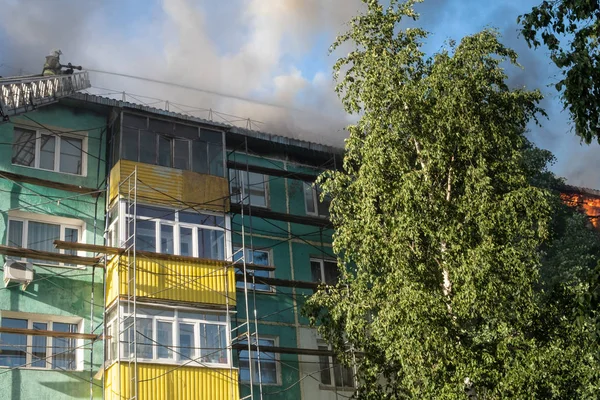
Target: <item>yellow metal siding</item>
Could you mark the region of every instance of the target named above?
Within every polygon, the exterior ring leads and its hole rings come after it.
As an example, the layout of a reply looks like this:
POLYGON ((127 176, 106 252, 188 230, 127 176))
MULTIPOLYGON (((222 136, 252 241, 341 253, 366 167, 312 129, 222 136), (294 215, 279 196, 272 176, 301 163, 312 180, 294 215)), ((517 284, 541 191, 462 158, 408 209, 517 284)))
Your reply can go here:
POLYGON ((229 190, 227 178, 159 166, 135 162, 127 160, 121 160, 112 168, 110 176, 111 180, 109 197, 111 201, 116 198, 118 191, 118 183, 128 177, 134 170, 136 166, 138 179, 137 192, 138 201, 157 204, 176 206, 180 206, 184 203, 215 211, 229 211, 229 190))
MULTIPOLYGON (((239 400, 238 385, 238 371, 234 369, 224 369, 197 367, 138 363, 138 398, 142 400, 150 399, 165 400, 177 399, 182 400, 239 400)), ((118 400, 129 397, 129 369, 127 364, 121 364, 121 381, 119 386, 118 379, 118 365, 114 364, 107 369, 105 376, 105 400, 118 400), (121 389, 123 396, 119 396, 119 388, 121 389)))
MULTIPOLYGON (((235 279, 234 270, 224 262, 205 260, 192 261, 188 260, 177 260, 151 259, 141 256, 137 257, 136 295, 141 297, 177 301, 221 305, 227 305, 226 297, 228 294, 230 306, 235 306, 235 279)), ((107 306, 117 297, 117 287, 119 287, 121 295, 127 294, 127 276, 128 260, 126 256, 112 258, 108 265, 107 276, 107 306), (121 269, 120 277, 117 276, 117 268, 121 269), (120 284, 116 285, 118 279, 120 279, 120 284)))

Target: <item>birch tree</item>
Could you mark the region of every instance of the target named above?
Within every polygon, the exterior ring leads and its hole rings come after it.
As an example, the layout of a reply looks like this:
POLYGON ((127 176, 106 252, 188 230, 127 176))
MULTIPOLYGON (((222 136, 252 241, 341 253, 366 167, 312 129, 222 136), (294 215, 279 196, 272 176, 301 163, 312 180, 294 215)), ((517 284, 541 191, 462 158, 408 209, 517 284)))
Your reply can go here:
MULTIPOLYGON (((311 298, 304 312, 333 345, 339 359, 356 362, 358 387, 356 397, 364 399, 440 399, 569 398, 568 394, 585 395, 591 388, 575 381, 569 391, 551 381, 560 370, 556 357, 581 355, 570 345, 564 354, 556 342, 539 338, 544 314, 541 246, 552 239, 552 217, 556 198, 550 191, 532 184, 532 178, 545 175, 545 162, 533 162, 526 155, 531 145, 524 136, 527 124, 544 113, 538 106, 540 92, 508 88, 504 66, 517 64, 517 53, 501 44, 496 30, 486 30, 448 45, 430 57, 421 50, 428 33, 415 26, 414 1, 389 1, 385 6, 374 0, 367 0, 365 12, 351 20, 349 31, 336 39, 332 49, 350 45, 351 51, 336 62, 334 69, 338 92, 346 110, 361 117, 350 129, 342 170, 322 176, 323 191, 332 197, 331 216, 335 228, 334 249, 339 258, 342 278, 337 286, 321 290, 311 298)), ((556 336, 584 337, 584 328, 569 324, 569 334, 553 325, 556 336)), ((561 382, 593 368, 576 364, 561 382)))

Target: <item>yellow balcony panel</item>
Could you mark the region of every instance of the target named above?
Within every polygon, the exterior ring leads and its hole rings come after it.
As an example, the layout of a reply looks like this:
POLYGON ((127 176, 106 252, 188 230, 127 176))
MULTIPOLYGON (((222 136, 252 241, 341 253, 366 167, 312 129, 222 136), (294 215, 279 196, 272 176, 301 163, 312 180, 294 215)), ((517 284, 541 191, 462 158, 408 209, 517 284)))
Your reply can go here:
MULTIPOLYGON (((138 363, 138 399, 169 400, 173 399, 186 400, 239 400, 238 383, 238 369, 196 367, 171 365, 138 363)), ((105 371, 105 400, 121 400, 130 396, 130 367, 125 361, 120 364, 113 364, 105 371), (119 383, 119 369, 121 373, 119 383)))
MULTIPOLYGON (((185 204, 219 212, 229 211, 229 193, 228 180, 222 177, 148 164, 125 160, 119 160, 110 172, 109 204, 115 200, 119 191, 119 184, 125 181, 137 166, 137 200, 141 202, 169 206, 180 207, 185 204)), ((122 196, 129 190, 126 184, 121 187, 122 196)))
MULTIPOLYGON (((235 306, 235 273, 230 263, 223 261, 197 259, 189 257, 167 256, 152 253, 140 252, 136 258, 136 296, 140 298, 186 302, 223 306, 227 304, 227 297, 231 306, 235 306)), ((120 295, 132 295, 128 291, 128 270, 133 269, 129 265, 129 260, 127 256, 114 256, 107 265, 106 298, 107 307, 120 295)))

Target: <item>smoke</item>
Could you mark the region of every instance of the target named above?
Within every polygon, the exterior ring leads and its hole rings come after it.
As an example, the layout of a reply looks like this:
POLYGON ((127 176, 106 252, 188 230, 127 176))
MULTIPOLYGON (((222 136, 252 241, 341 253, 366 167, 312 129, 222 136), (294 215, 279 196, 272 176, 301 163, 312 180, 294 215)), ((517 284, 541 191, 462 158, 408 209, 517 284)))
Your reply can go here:
MULTIPOLYGON (((0 20, 0 50, 3 75, 15 75, 19 71, 39 74, 46 54, 52 49, 60 48, 63 52, 62 62, 69 61, 93 69, 148 77, 283 105, 276 108, 193 91, 103 74, 91 73, 92 84, 96 87, 137 94, 131 101, 155 102, 152 98, 171 101, 171 111, 185 109, 182 105, 218 111, 229 115, 213 113, 214 119, 220 121, 251 118, 254 129, 341 146, 345 133, 343 129, 349 121, 334 93, 330 70, 333 60, 327 57, 328 46, 339 32, 345 30, 344 23, 360 8, 361 0, 235 0, 222 7, 211 1, 169 0, 134 5, 130 2, 107 1, 27 0, 21 2, 0 0, 4 15, 14 16, 0 20), (325 44, 318 51, 312 49, 315 41, 325 44)), ((197 111, 196 116, 207 117, 209 112, 197 111)), ((98 94, 107 90, 93 89, 98 94)))
MULTIPOLYGON (((272 107, 179 88, 91 72, 92 85, 99 87, 140 95, 130 101, 156 104, 159 100, 169 100, 171 111, 189 110, 182 105, 229 114, 213 114, 213 120, 224 122, 250 118, 254 129, 316 142, 341 146, 346 135, 344 127, 353 121, 344 113, 333 89, 331 68, 336 56, 327 57, 328 48, 337 34, 346 30, 344 23, 362 7, 361 0, 232 0, 225 2, 206 0, 156 0, 123 2, 116 0, 0 0, 3 15, 11 17, 0 19, 0 75, 17 75, 19 71, 39 74, 46 54, 53 48, 60 48, 64 53, 62 60, 94 69, 148 77, 281 105, 285 107, 272 107)), ((432 33, 426 44, 426 52, 437 51, 448 38, 459 39, 489 26, 499 28, 504 43, 518 52, 524 69, 511 68, 507 69, 510 86, 542 90, 545 96, 542 105, 550 115, 541 128, 532 124, 529 136, 540 147, 550 149, 559 158, 554 171, 578 184, 600 188, 600 174, 583 173, 598 161, 597 145, 583 146, 570 130, 567 113, 563 112, 552 84, 557 73, 543 49, 531 50, 519 35, 515 17, 529 11, 539 0, 510 0, 484 4, 477 0, 427 0, 416 7, 421 16, 419 24, 432 33)), ((194 115, 206 118, 209 111, 193 110, 194 115)), ((106 94, 106 90, 95 89, 96 93, 106 94)))

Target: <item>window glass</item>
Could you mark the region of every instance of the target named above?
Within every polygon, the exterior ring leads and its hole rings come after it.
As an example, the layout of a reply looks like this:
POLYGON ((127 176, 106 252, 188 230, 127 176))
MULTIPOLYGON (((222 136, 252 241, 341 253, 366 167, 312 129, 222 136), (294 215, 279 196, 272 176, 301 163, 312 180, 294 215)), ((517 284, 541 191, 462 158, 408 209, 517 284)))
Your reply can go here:
MULTIPOLYGON (((323 385, 331 385, 331 368, 329 358, 329 356, 324 355, 320 355, 319 358, 320 380, 323 385)), ((327 351, 329 350, 327 346, 319 346, 317 349, 327 351)))
POLYGON ((189 168, 189 140, 174 140, 174 168, 186 170, 190 169, 189 168))
POLYGON ((222 143, 208 143, 208 154, 209 174, 219 176, 224 176, 223 171, 223 147, 222 143))
POLYGON ((172 134, 174 130, 174 123, 168 121, 150 118, 149 119, 149 131, 150 131, 163 134, 172 134))
POLYGON ((170 225, 161 224, 161 253, 166 254, 175 254, 174 245, 174 226, 170 225))
POLYGON ((152 218, 158 218, 158 219, 174 221, 175 219, 175 211, 166 209, 143 205, 136 205, 136 212, 137 216, 152 218))
POLYGON ((8 241, 8 246, 19 247, 23 247, 23 221, 9 220, 8 241))
POLYGON ((172 322, 157 321, 157 343, 158 341, 157 357, 160 359, 173 359, 173 353, 172 349, 173 345, 173 326, 172 322))
POLYGON ((158 135, 158 165, 166 167, 171 167, 172 141, 171 139, 166 137, 162 135, 158 135))
POLYGON ((14 164, 34 167, 35 165, 36 132, 15 127, 14 132, 12 154, 12 163, 14 164))
POLYGON ((196 319, 215 322, 226 322, 226 316, 222 314, 218 314, 204 313, 195 312, 179 311, 179 318, 184 319, 196 319))
POLYGON ((50 170, 54 170, 55 166, 55 156, 56 138, 51 135, 41 135, 40 152, 40 159, 39 168, 44 169, 50 170))
POLYGON ((329 196, 325 195, 322 201, 321 198, 321 189, 317 187, 316 191, 317 201, 317 207, 318 215, 321 216, 327 216, 327 218, 330 214, 329 209, 331 200, 329 196))
POLYGON ((28 229, 27 248, 35 250, 54 252, 58 252, 58 249, 55 248, 53 242, 60 239, 60 225, 50 224, 32 221, 28 221, 28 229))
MULTIPOLYGON (((27 336, 22 334, 2 333, 0 336, 0 365, 8 367, 12 367, 25 366, 26 362, 27 346, 27 336)), ((26 329, 28 324, 28 320, 3 317, 0 322, 1 327, 26 329)))
POLYGON ((315 200, 314 193, 313 189, 311 185, 305 182, 303 185, 304 185, 304 196, 306 209, 307 213, 311 213, 312 214, 316 213, 315 204, 315 200))
POLYGON ((200 353, 202 362, 215 363, 227 363, 226 338, 226 326, 206 323, 200 323, 200 353))
POLYGON ((136 227, 136 249, 141 251, 145 251, 156 252, 156 224, 154 221, 150 221, 138 220, 136 227))
POLYGON ((193 229, 184 227, 180 227, 180 254, 184 256, 193 256, 193 229))
POLYGON ((195 212, 179 212, 179 221, 182 222, 200 225, 224 227, 224 217, 216 216, 207 214, 203 214, 195 212))
MULTIPOLYGON (((249 289, 253 289, 259 291, 270 292, 274 289, 269 285, 260 283, 260 278, 263 277, 267 278, 270 277, 270 272, 265 270, 250 270, 248 273, 255 276, 255 283, 253 287, 251 279, 248 280, 248 285, 249 289)), ((270 265, 269 258, 269 252, 266 251, 246 249, 246 261, 249 263, 266 266, 270 265)), ((239 247, 233 247, 234 255, 234 261, 238 261, 241 260, 241 254, 239 247)), ((236 282, 236 287, 240 288, 244 288, 244 282, 240 282, 236 282)), ((235 273, 242 274, 244 273, 241 269, 237 268, 235 273)))
POLYGON ((199 132, 198 127, 180 124, 175 124, 175 136, 177 137, 181 137, 192 140, 198 139, 199 135, 199 132))
MULTIPOLYGON (((65 236, 64 240, 68 242, 78 242, 79 237, 79 233, 78 229, 65 227, 65 236)), ((75 255, 77 255, 77 251, 73 249, 74 250, 64 250, 64 254, 75 255)))
POLYGON ((122 158, 127 160, 138 161, 139 133, 138 129, 126 128, 124 126, 122 137, 122 158))
POLYGON ((230 176, 232 199, 235 202, 239 202, 243 194, 243 204, 250 204, 254 206, 265 207, 267 206, 267 194, 266 177, 262 174, 261 174, 239 170, 230 170, 230 176), (242 184, 244 189, 242 194, 242 184))
MULTIPOLYGON (((43 368, 47 368, 47 337, 41 336, 32 336, 32 349, 31 354, 32 358, 31 365, 33 367, 43 368)), ((47 323, 34 322, 32 328, 35 330, 48 330, 47 323)))
POLYGON ((179 323, 179 352, 183 361, 195 358, 195 341, 194 324, 179 323))
MULTIPOLYGON (((259 366, 257 352, 252 351, 253 373, 252 380, 254 384, 259 382, 258 368, 260 368, 262 383, 267 384, 275 384, 278 382, 277 371, 277 363, 274 352, 267 352, 260 350, 260 364, 259 366)), ((250 382, 249 359, 247 350, 241 350, 239 354, 239 366, 240 380, 243 382, 250 382)), ((274 346, 275 343, 274 339, 259 339, 259 347, 266 346, 274 346)), ((241 344, 248 344, 244 341, 240 341, 241 344)))
POLYGON ((257 206, 266 207, 267 203, 265 176, 261 174, 250 172, 248 182, 249 182, 248 189, 249 200, 251 205, 257 206))
POLYGON ((198 227, 198 257, 202 258, 220 260, 224 259, 224 232, 220 230, 204 229, 198 227))
POLYGON ((63 137, 61 138, 60 155, 60 172, 76 174, 82 174, 82 149, 83 143, 81 139, 73 138, 63 137))
POLYGON ((311 268, 311 277, 313 282, 322 282, 323 278, 322 279, 321 267, 321 263, 318 261, 312 261, 310 262, 311 268))
POLYGON ((209 173, 208 162, 208 156, 207 143, 201 140, 192 141, 192 171, 200 173, 207 174, 209 173))
POLYGON ((137 314, 140 315, 144 315, 164 317, 173 318, 175 314, 173 310, 171 309, 160 308, 148 307, 144 307, 138 306, 137 309, 137 314))
MULTIPOLYGON (((72 338, 67 338, 55 337, 51 339, 53 343, 52 352, 52 369, 66 369, 71 370, 76 369, 76 339, 72 338)), ((53 331, 76 333, 77 331, 77 325, 75 324, 53 322, 53 331)))
POLYGON ((326 261, 323 262, 324 270, 325 283, 329 285, 334 285, 337 283, 339 276, 339 270, 338 270, 336 262, 326 261))
POLYGON ((157 141, 156 134, 150 132, 144 131, 140 131, 139 157, 139 161, 143 163, 156 164, 157 145, 157 141))
POLYGON ((140 129, 146 129, 147 127, 147 119, 146 117, 130 114, 124 113, 123 118, 123 125, 124 127, 128 127, 140 129))
POLYGON ((137 329, 138 334, 137 337, 137 356, 141 358, 152 359, 153 357, 153 339, 152 319, 136 317, 137 329))
POLYGON ((351 368, 343 365, 338 362, 335 357, 333 358, 334 366, 333 370, 335 381, 335 385, 339 387, 353 387, 354 385, 353 376, 353 372, 351 368))

